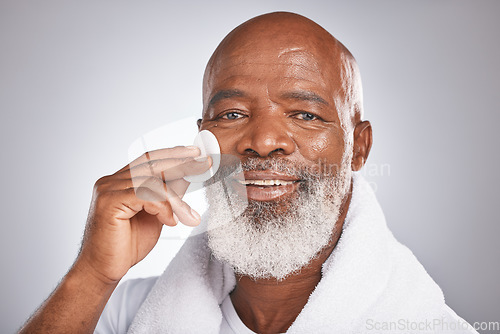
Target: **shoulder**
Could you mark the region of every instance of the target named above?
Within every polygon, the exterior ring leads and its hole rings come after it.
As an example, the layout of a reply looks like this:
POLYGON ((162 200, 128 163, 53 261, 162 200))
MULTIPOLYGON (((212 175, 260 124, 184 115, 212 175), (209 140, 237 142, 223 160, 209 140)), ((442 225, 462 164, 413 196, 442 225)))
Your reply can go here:
POLYGON ((140 307, 159 277, 155 277, 143 278, 128 280, 120 284, 115 290, 109 300, 99 320, 94 333, 100 334, 117 333, 125 333, 130 325, 140 307))

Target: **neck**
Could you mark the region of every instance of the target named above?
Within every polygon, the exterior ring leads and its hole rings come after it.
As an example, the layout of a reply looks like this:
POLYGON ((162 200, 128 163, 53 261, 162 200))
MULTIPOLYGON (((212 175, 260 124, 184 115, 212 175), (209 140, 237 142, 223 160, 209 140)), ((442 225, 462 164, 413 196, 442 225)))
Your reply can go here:
POLYGON ((255 332, 262 333, 278 333, 285 332, 291 325, 307 303, 309 297, 321 279, 322 275, 322 265, 328 258, 337 244, 340 237, 344 221, 351 198, 351 191, 344 201, 340 215, 335 226, 335 232, 332 236, 328 245, 305 267, 298 273, 279 281, 275 279, 253 279, 247 276, 237 275, 237 283, 235 288, 231 293, 231 300, 240 318, 247 327, 255 332))

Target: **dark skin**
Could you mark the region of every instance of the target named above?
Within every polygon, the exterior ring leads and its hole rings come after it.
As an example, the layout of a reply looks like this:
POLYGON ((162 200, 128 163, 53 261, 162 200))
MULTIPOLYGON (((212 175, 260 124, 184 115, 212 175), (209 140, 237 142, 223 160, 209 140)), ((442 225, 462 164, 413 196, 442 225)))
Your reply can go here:
MULTIPOLYGON (((340 67, 341 59, 351 57, 346 49, 324 30, 313 22, 294 14, 286 13, 273 13, 256 18, 235 29, 221 44, 208 64, 204 80, 204 106, 203 119, 199 121, 199 129, 210 129, 218 138, 222 153, 235 155, 244 160, 250 156, 266 159, 272 156, 278 156, 309 166, 320 163, 339 167, 344 151, 345 134, 350 134, 353 143, 351 165, 352 170, 359 170, 365 162, 371 148, 372 136, 370 122, 362 121, 358 109, 342 118, 339 101, 347 101, 348 93, 344 89, 345 84, 350 85, 340 67)), ((197 225, 201 220, 181 198, 188 185, 183 176, 203 173, 211 166, 211 160, 201 161, 194 160, 200 153, 198 148, 177 147, 149 152, 113 174, 102 178, 96 182, 81 250, 72 267, 56 289, 20 330, 21 333, 92 333, 108 299, 120 280, 132 266, 143 259, 157 243, 162 227, 176 225, 179 219, 186 225, 197 225), (138 180, 141 188, 134 190, 138 180)), ((337 244, 350 199, 349 193, 343 200, 342 212, 329 245, 299 274, 278 282, 274 280, 253 280, 241 275, 231 298, 240 317, 249 328, 260 333, 272 333, 283 332, 292 324, 321 278, 321 266, 337 244)))
MULTIPOLYGON (((370 122, 360 120, 359 113, 350 117, 351 124, 342 124, 336 104, 336 98, 343 97, 342 80, 339 75, 340 54, 345 51, 333 38, 320 27, 310 21, 299 19, 288 14, 271 14, 257 19, 235 30, 223 41, 208 65, 204 82, 204 118, 198 122, 200 130, 209 130, 215 134, 221 145, 221 153, 238 156, 243 161, 249 156, 258 158, 279 157, 310 166, 322 162, 332 166, 340 166, 344 150, 344 135, 354 124, 352 169, 359 170, 366 160, 371 146, 372 136, 370 122)), ((337 244, 350 201, 350 192, 343 201, 341 214, 337 222, 336 230, 327 247, 306 267, 298 274, 279 281, 272 279, 255 280, 245 276, 239 276, 236 287, 231 294, 231 299, 238 314, 247 327, 258 333, 277 333, 286 331, 301 311, 321 278, 321 267, 337 244)))

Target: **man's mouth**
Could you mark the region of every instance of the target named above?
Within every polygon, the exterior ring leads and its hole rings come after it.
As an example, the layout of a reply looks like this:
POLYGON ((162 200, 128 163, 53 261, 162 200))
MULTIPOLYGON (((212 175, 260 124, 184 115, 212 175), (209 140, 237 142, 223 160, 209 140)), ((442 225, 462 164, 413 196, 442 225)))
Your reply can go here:
POLYGON ((299 181, 295 181, 275 180, 242 180, 244 181, 239 180, 237 181, 244 185, 267 186, 279 186, 292 184, 299 181))
POLYGON ((289 196, 297 190, 300 180, 296 177, 270 171, 249 171, 244 173, 245 180, 238 180, 240 191, 245 192, 248 199, 258 201, 271 201, 276 200, 285 196, 289 196))

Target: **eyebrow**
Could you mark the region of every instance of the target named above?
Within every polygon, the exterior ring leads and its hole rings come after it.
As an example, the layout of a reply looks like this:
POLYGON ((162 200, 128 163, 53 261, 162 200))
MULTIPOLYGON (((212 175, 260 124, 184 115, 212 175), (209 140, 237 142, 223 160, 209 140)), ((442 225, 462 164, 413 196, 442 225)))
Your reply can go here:
POLYGON ((230 89, 228 90, 221 90, 216 93, 210 100, 208 104, 208 108, 212 106, 219 101, 226 99, 229 99, 235 97, 245 97, 246 95, 243 91, 235 89, 230 89))
POLYGON ((310 91, 304 91, 300 90, 302 91, 297 91, 287 92, 281 95, 282 98, 287 99, 293 99, 297 100, 315 102, 323 104, 329 107, 329 103, 324 99, 322 97, 315 93, 310 91))
MULTIPOLYGON (((329 107, 329 103, 319 95, 311 91, 305 91, 302 90, 298 91, 294 91, 283 93, 280 98, 289 99, 293 99, 297 100, 315 102, 323 104, 329 107)), ((235 97, 244 97, 248 96, 242 91, 237 89, 230 89, 226 90, 221 90, 216 93, 210 100, 207 107, 210 107, 221 100, 228 99, 235 97)))

